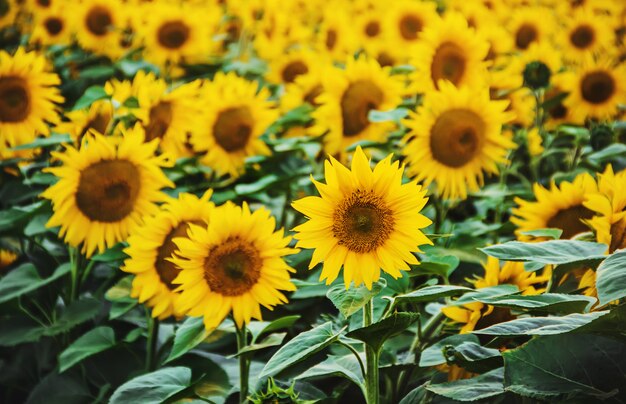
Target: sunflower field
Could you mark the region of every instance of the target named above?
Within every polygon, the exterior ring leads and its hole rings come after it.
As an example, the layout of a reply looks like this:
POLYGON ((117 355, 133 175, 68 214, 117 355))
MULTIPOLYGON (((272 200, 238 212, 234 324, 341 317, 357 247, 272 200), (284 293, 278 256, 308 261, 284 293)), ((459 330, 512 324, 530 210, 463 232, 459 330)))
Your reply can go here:
POLYGON ((347 403, 392 404, 472 402, 505 403, 626 403, 626 0, 0 0, 0 404, 156 403, 347 403))

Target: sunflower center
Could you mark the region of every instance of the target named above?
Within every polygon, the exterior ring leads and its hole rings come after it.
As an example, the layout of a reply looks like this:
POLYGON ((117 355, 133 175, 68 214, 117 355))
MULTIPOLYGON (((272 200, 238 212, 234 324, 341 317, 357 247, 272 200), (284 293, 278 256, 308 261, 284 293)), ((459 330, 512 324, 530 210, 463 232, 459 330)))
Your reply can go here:
POLYGON ((581 82, 581 89, 582 97, 587 101, 593 104, 602 104, 611 98, 615 91, 615 82, 612 76, 602 71, 595 71, 585 75, 581 82))
POLYGON ((162 245, 157 249, 157 257, 155 263, 156 270, 162 282, 171 290, 175 289, 177 285, 173 284, 173 281, 178 275, 181 269, 176 265, 166 259, 173 257, 174 252, 179 249, 173 241, 174 238, 183 237, 187 237, 187 232, 189 228, 189 223, 201 226, 207 226, 204 222, 195 220, 181 222, 178 226, 171 230, 164 240, 162 245))
POLYGON ((551 100, 557 97, 562 93, 558 88, 553 88, 546 92, 545 98, 550 105, 547 110, 547 112, 551 118, 558 119, 562 119, 566 117, 568 112, 567 108, 565 106, 561 100, 557 102, 552 102, 551 100))
POLYGON ((387 52, 385 51, 381 51, 377 57, 378 58, 376 58, 382 68, 383 67, 394 66, 395 62, 394 58, 387 52))
POLYGON ((157 37, 158 41, 163 47, 171 49, 178 49, 186 43, 190 35, 190 28, 182 21, 169 21, 162 25, 157 32, 157 37))
POLYGON ((49 0, 37 0, 37 4, 43 7, 49 7, 51 3, 51 1, 49 0))
POLYGON ((611 242, 609 248, 609 253, 613 253, 615 251, 619 249, 626 248, 626 219, 622 218, 621 220, 611 225, 610 231, 611 237, 611 242))
POLYGON ((306 64, 301 61, 295 61, 290 63, 283 69, 282 74, 283 81, 286 83, 290 83, 294 82, 297 76, 307 73, 309 69, 306 64))
POLYGON ((593 212, 581 205, 577 205, 564 209, 560 210, 551 218, 547 222, 548 227, 561 229, 563 232, 561 238, 566 239, 570 239, 578 234, 589 230, 587 226, 580 220, 585 219, 589 219, 593 216, 593 212))
POLYGON ((415 40, 421 31, 423 27, 423 23, 420 18, 414 15, 406 15, 400 20, 399 27, 401 36, 406 40, 415 40))
POLYGON ((482 144, 484 141, 485 123, 481 117, 473 111, 465 109, 453 109, 445 112, 438 117, 431 129, 430 144, 431 151, 434 159, 447 166, 456 168, 461 167, 470 161, 480 152, 482 144))
POLYGON ((132 212, 141 187, 140 172, 134 164, 126 160, 105 160, 92 164, 81 172, 77 191, 75 196, 77 206, 81 212, 91 220, 103 222, 116 222, 122 220, 132 212))
POLYGON ((576 48, 580 49, 584 49, 590 46, 594 41, 595 35, 594 31, 591 26, 585 25, 581 25, 574 30, 570 35, 570 41, 576 48))
POLYGON ((27 82, 22 78, 15 76, 8 76, 4 77, 0 77, 0 122, 21 122, 29 115, 31 108, 31 102, 27 82))
POLYGON ((60 19, 56 17, 51 17, 45 20, 44 26, 46 30, 50 35, 54 36, 59 34, 63 29, 63 21, 60 19))
POLYGON ((377 108, 383 100, 384 95, 381 89, 375 84, 368 80, 359 80, 349 85, 342 97, 341 101, 341 105, 343 125, 343 132, 344 136, 349 137, 358 135, 370 125, 368 117, 369 111, 377 108))
POLYGON ((145 129, 146 133, 146 142, 157 138, 163 138, 171 123, 172 119, 172 106, 170 102, 162 101, 150 109, 149 118, 149 122, 145 129))
POLYGON ((204 262, 204 278, 212 291, 226 296, 236 296, 241 295, 251 289, 259 280, 263 260, 255 246, 245 242, 238 237, 231 237, 224 242, 212 248, 204 262))
POLYGON ((436 86, 439 79, 447 80, 457 85, 462 81, 466 68, 466 58, 463 49, 457 44, 450 42, 445 42, 438 47, 434 55, 431 67, 431 76, 436 86))
POLYGON ((393 231, 395 222, 393 212, 387 207, 382 198, 371 191, 356 190, 341 203, 334 212, 332 232, 339 244, 354 252, 365 253, 375 250, 384 244, 393 231))
POLYGON ((378 36, 381 30, 380 24, 376 21, 372 21, 368 23, 367 23, 365 27, 365 34, 369 37, 373 37, 378 36))
POLYGON ((327 49, 330 50, 334 49, 335 46, 337 41, 337 33, 336 31, 331 29, 327 31, 326 36, 325 44, 327 49))
POLYGON ((0 17, 3 17, 8 14, 11 8, 11 6, 8 1, 9 0, 0 0, 0 17))
POLYGON ((213 127, 215 139, 219 146, 228 152, 233 152, 243 149, 247 144, 252 132, 254 121, 251 112, 248 107, 238 107, 226 109, 220 112, 213 127))
POLYGON ((538 36, 538 32, 535 26, 528 24, 523 24, 517 31, 515 38, 516 47, 523 50, 527 49, 529 45, 533 42, 537 40, 538 36))
POLYGON ((105 134, 109 124, 111 116, 103 113, 99 113, 91 119, 85 126, 83 130, 78 139, 80 141, 85 134, 91 129, 92 129, 101 134, 105 134))
POLYGON ((106 35, 113 22, 112 16, 110 12, 107 8, 100 6, 95 6, 89 10, 86 19, 86 24, 87 28, 93 35, 98 36, 102 36, 106 35))
POLYGON ((313 106, 319 106, 320 104, 316 102, 316 98, 323 92, 323 87, 319 84, 315 86, 304 96, 303 100, 313 106))

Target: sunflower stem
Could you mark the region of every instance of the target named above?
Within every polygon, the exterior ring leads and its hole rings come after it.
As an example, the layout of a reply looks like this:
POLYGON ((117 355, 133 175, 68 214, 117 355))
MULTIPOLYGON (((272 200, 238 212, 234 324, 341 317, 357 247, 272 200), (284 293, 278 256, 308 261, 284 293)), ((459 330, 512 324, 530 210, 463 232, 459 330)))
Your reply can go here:
POLYGON ((70 268, 71 280, 69 300, 70 303, 76 300, 78 293, 78 285, 80 278, 80 252, 78 248, 70 247, 69 251, 70 263, 71 267, 70 268))
MULTIPOLYGON (((379 352, 365 343, 366 361, 367 370, 366 373, 366 382, 367 404, 379 404, 379 371, 378 367, 379 359, 379 352)), ((373 310, 373 302, 371 298, 363 308, 363 325, 366 327, 372 324, 374 315, 373 310)))
POLYGON ((155 360, 155 353, 158 340, 159 328, 159 321, 157 318, 153 318, 148 310, 146 310, 147 319, 148 325, 148 331, 146 347, 146 356, 145 367, 148 372, 154 370, 155 360))
MULTIPOLYGON (((239 357, 240 386, 240 397, 239 402, 243 404, 247 402, 249 383, 249 364, 248 356, 244 354, 240 354, 239 357)), ((240 352, 243 348, 247 346, 247 331, 244 323, 241 327, 237 327, 237 344, 238 352, 240 352)))

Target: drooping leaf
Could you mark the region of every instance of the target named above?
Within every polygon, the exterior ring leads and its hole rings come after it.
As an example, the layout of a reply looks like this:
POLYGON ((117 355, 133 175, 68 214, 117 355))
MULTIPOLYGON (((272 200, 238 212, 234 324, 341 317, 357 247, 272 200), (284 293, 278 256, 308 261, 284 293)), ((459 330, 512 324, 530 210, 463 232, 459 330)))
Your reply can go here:
POLYGON ((596 273, 596 287, 598 292, 599 304, 603 306, 614 300, 618 300, 626 296, 626 250, 620 250, 611 255, 598 266, 596 273))
POLYGON ((472 331, 476 334, 499 336, 507 336, 511 337, 516 336, 539 335, 550 335, 563 334, 574 330, 588 324, 597 319, 609 313, 608 311, 599 311, 583 314, 579 314, 575 313, 560 317, 555 316, 551 317, 533 317, 521 318, 498 324, 483 329, 472 331))
POLYGON ((59 364, 60 372, 63 372, 84 359, 90 356, 103 351, 115 345, 115 335, 113 329, 110 327, 101 326, 91 330, 80 337, 65 349, 59 356, 59 364))
POLYGON ((626 396, 624 389, 626 369, 626 346, 624 342, 602 336, 585 334, 567 334, 533 339, 521 347, 503 352, 505 367, 505 387, 509 390, 528 397, 546 399, 564 394, 581 393, 600 399, 612 396, 620 389, 622 399, 626 396))
POLYGON ((33 291, 42 287, 56 280, 69 272, 71 267, 68 262, 59 266, 50 277, 42 279, 37 271, 36 267, 30 263, 25 263, 9 272, 6 276, 0 279, 0 304, 33 291))
POLYGON ((32 142, 25 144, 16 146, 10 149, 13 150, 20 150, 35 149, 43 147, 54 146, 60 144, 68 143, 72 141, 69 135, 63 134, 53 134, 48 137, 42 138, 44 137, 38 138, 32 142))
POLYGON ((102 303, 98 300, 94 298, 83 298, 83 299, 73 302, 63 310, 55 322, 50 326, 45 328, 44 335, 49 336, 54 336, 72 329, 73 328, 78 325, 94 319, 102 309, 102 303))
POLYGON ((465 341, 458 345, 447 345, 443 347, 443 351, 448 363, 453 363, 472 372, 481 373, 503 366, 501 354, 498 349, 484 347, 477 342, 469 341, 465 341))
POLYGON ((375 351, 379 351, 387 339, 399 334, 406 330, 410 326, 416 322, 420 317, 418 313, 398 312, 400 313, 394 313, 390 316, 380 321, 365 327, 359 328, 349 332, 347 336, 364 342, 374 349, 375 351))
POLYGON ((561 236, 563 232, 563 229, 553 228, 544 228, 540 229, 536 229, 521 232, 521 234, 533 237, 544 237, 549 238, 554 240, 558 240, 561 236))
POLYGON ((434 393, 454 400, 467 402, 485 399, 499 395, 504 393, 504 388, 503 384, 504 378, 504 368, 498 368, 473 378, 459 380, 438 384, 431 384, 426 386, 426 389, 434 393))
POLYGON ((425 253, 420 260, 420 265, 410 272, 418 274, 425 272, 432 273, 442 277, 449 277, 454 270, 460 265, 460 259, 454 255, 444 255, 437 253, 438 249, 434 248, 425 249, 425 253))
POLYGON ((202 317, 188 317, 183 323, 176 332, 172 349, 165 363, 167 363, 183 355, 194 348, 208 337, 210 332, 205 329, 202 317))
POLYGON ((472 334, 457 334, 446 337, 423 350, 420 357, 419 366, 422 367, 428 367, 440 365, 446 363, 446 359, 444 355, 443 348, 446 346, 457 346, 463 343, 468 342, 479 344, 479 340, 478 337, 472 334))
POLYGON ((98 85, 95 85, 88 88, 85 92, 77 101, 74 106, 73 110, 79 110, 88 107, 95 102, 102 99, 109 98, 109 96, 106 92, 103 87, 98 85))
POLYGON ((331 287, 327 292, 327 296, 343 316, 347 318, 363 307, 370 299, 379 294, 382 289, 386 286, 386 281, 382 278, 377 282, 373 284, 371 290, 368 290, 365 286, 353 287, 346 289, 345 284, 338 284, 331 287))
POLYGON ((493 297, 473 298, 477 301, 494 306, 541 313, 560 313, 564 314, 577 313, 581 313, 586 311, 597 301, 593 297, 581 295, 573 295, 549 293, 538 295, 513 295, 493 297))
POLYGON ((236 357, 245 354, 258 351, 266 348, 280 345, 283 341, 287 334, 285 333, 274 333, 269 335, 261 341, 257 343, 251 344, 246 346, 237 352, 233 357, 236 357))
POLYGON ((150 373, 134 378, 120 386, 113 394, 109 402, 111 404, 139 403, 146 404, 159 404, 163 402, 174 395, 190 386, 191 382, 191 369, 184 367, 166 367, 150 373))
POLYGON ((58 374, 55 370, 42 379, 29 394, 26 404, 38 404, 42 403, 51 404, 83 404, 91 401, 93 398, 84 382, 78 378, 67 374, 58 374))
POLYGON ((299 315, 288 315, 290 316, 285 316, 274 320, 267 325, 257 334, 253 336, 255 340, 262 336, 273 332, 278 330, 290 328, 301 316, 299 315))
POLYGON ((320 351, 338 339, 340 332, 334 332, 333 327, 331 322, 327 322, 308 331, 301 333, 279 349, 266 364, 258 378, 260 379, 277 374, 283 370, 296 363, 303 360, 320 351))
POLYGON ((506 284, 502 284, 500 285, 477 289, 465 294, 452 302, 451 305, 461 305, 469 303, 474 303, 482 299, 496 297, 507 296, 518 293, 520 291, 516 285, 506 284))
POLYGON ((396 303, 416 303, 436 300, 441 298, 461 295, 468 292, 472 292, 474 290, 467 287, 451 285, 435 285, 433 286, 428 286, 406 294, 396 296, 395 299, 396 303))
MULTIPOLYGON (((364 378, 358 361, 353 354, 344 355, 344 356, 337 356, 329 355, 326 360, 312 367, 294 378, 297 380, 299 379, 316 378, 325 378, 334 376, 339 377, 343 377, 353 382, 364 391, 364 378)), ((365 362, 365 358, 361 358, 362 361, 365 362)))

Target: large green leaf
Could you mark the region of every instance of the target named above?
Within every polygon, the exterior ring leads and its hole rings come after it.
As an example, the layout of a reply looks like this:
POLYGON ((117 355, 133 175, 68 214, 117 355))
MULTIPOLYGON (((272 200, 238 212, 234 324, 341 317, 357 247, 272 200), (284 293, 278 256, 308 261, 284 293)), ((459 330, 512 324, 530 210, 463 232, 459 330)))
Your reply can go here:
POLYGON ((539 295, 514 295, 491 297, 475 298, 475 300, 484 303, 498 307, 503 307, 520 310, 524 310, 541 313, 561 313, 565 314, 574 313, 580 313, 586 311, 596 302, 596 298, 580 295, 573 295, 549 293, 539 295))
POLYGON ((283 341, 287 334, 285 333, 274 333, 269 335, 261 341, 246 346, 237 352, 234 357, 249 353, 255 352, 266 348, 281 345, 283 341))
POLYGON ((446 363, 446 359, 443 350, 445 346, 457 346, 466 342, 479 343, 478 337, 472 334, 457 334, 446 337, 425 349, 421 353, 419 364, 420 367, 428 367, 440 365, 446 363))
POLYGON ((107 98, 109 98, 109 96, 106 92, 102 86, 95 85, 86 89, 85 93, 79 98, 75 104, 73 109, 77 110, 89 107, 92 104, 96 101, 107 98))
POLYGON ((544 228, 540 229, 536 229, 521 232, 521 234, 533 237, 544 237, 552 239, 559 239, 563 233, 563 229, 553 228, 544 228))
POLYGON ((530 397, 546 399, 564 394, 581 393, 599 398, 605 398, 617 393, 616 389, 620 389, 622 399, 626 398, 626 378, 626 346, 623 342, 602 336, 583 334, 569 334, 556 336, 536 338, 521 347, 503 353, 505 365, 505 389, 530 397))
POLYGON ((476 334, 499 336, 509 336, 548 335, 563 334, 569 332, 586 325, 599 318, 609 313, 609 311, 600 311, 583 314, 579 314, 575 313, 560 317, 555 316, 551 317, 531 317, 521 318, 498 324, 483 329, 472 331, 476 334))
POLYGON ((368 326, 356 329, 348 333, 347 336, 364 342, 373 348, 374 350, 379 351, 387 339, 401 333, 418 320, 420 316, 416 313, 401 312, 395 313, 384 319, 368 326))
POLYGON ((583 267, 588 261, 597 264, 597 260, 605 258, 604 253, 608 247, 604 244, 584 241, 572 240, 552 240, 543 242, 529 243, 514 241, 487 247, 480 249, 486 254, 502 260, 511 261, 515 261, 532 262, 544 264, 554 264, 558 265, 579 263, 583 267))
POLYGON ((63 134, 53 134, 48 137, 42 137, 38 138, 32 142, 25 144, 16 146, 10 149, 13 150, 18 150, 37 149, 42 147, 53 146, 60 144, 67 143, 71 142, 72 140, 69 135, 63 134))
POLYGON ((59 356, 59 364, 60 372, 63 372, 84 359, 90 356, 103 351, 115 345, 115 335, 113 329, 110 327, 101 326, 91 330, 80 337, 64 350, 59 356))
POLYGON ((6 276, 0 279, 0 304, 28 293, 46 285, 52 282, 66 274, 70 271, 70 266, 68 262, 58 267, 50 277, 42 279, 37 271, 36 267, 30 263, 25 263, 9 272, 6 276))
POLYGON ((257 333, 253 332, 253 341, 255 341, 265 334, 268 334, 278 330, 290 328, 301 316, 299 315, 291 315, 278 318, 266 325, 257 333))
MULTIPOLYGON (((297 380, 299 379, 316 378, 325 378, 334 376, 343 377, 351 381, 364 390, 364 378, 358 361, 353 354, 348 354, 344 356, 337 356, 329 355, 326 360, 312 367, 294 378, 297 380)), ((364 362, 364 358, 360 359, 364 362)))
POLYGON ((436 285, 432 286, 428 286, 414 291, 407 294, 399 295, 395 297, 395 303, 417 303, 431 301, 446 297, 457 296, 473 291, 473 289, 467 287, 451 285, 436 285))
POLYGON ((490 298, 495 297, 508 296, 514 294, 516 294, 520 291, 516 285, 506 284, 499 285, 483 288, 471 291, 467 293, 452 302, 451 305, 461 305, 469 303, 473 303, 482 299, 490 298))
POLYGON ((368 290, 365 286, 353 287, 346 289, 345 284, 338 284, 331 287, 327 292, 327 296, 343 316, 347 318, 363 307, 370 299, 379 294, 382 289, 386 286, 386 282, 382 277, 379 281, 373 284, 371 290, 368 290))
POLYGON ((476 342, 470 341, 466 341, 456 346, 450 345, 444 346, 443 351, 444 355, 447 359, 447 363, 453 363, 475 373, 482 373, 502 366, 502 358, 499 350, 485 347, 476 342))
POLYGON ((123 384, 115 391, 108 404, 124 404, 128 403, 159 404, 190 386, 192 373, 190 368, 183 367, 167 367, 135 378, 123 384))
POLYGON ((42 379, 29 394, 26 404, 81 404, 93 402, 93 398, 85 382, 78 377, 67 374, 57 374, 56 369, 42 379))
POLYGON ((210 332, 205 329, 202 317, 188 317, 183 323, 176 332, 172 349, 165 363, 169 362, 183 355, 195 347, 203 341, 209 336, 210 332))
POLYGON ((620 250, 611 255, 598 266, 596 274, 596 285, 600 305, 603 306, 612 301, 620 299, 626 296, 626 250, 620 250))
POLYGON ((258 378, 260 379, 277 374, 283 370, 296 363, 303 360, 320 351, 338 339, 340 332, 333 332, 333 323, 327 322, 308 331, 301 333, 279 349, 270 359, 266 364, 258 378))
POLYGON ((504 385, 503 387, 504 373, 503 368, 498 368, 473 378, 460 380, 444 383, 427 385, 426 389, 436 394, 458 401, 473 401, 485 399, 504 393, 504 385))
POLYGON ((432 247, 424 250, 425 253, 420 260, 420 265, 411 271, 411 274, 422 274, 425 272, 432 273, 445 278, 449 277, 452 272, 459 266, 460 260, 457 256, 438 254, 436 248, 432 247))

